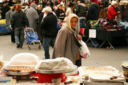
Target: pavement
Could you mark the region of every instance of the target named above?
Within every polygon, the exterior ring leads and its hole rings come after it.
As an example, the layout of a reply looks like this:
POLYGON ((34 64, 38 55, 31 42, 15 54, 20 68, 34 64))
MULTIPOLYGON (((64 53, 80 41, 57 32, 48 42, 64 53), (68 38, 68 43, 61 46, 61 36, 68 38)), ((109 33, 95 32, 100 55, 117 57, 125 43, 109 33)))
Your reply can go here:
MULTIPOLYGON (((82 66, 113 66, 119 70, 120 71, 122 71, 121 64, 123 63, 121 62, 128 61, 128 47, 126 46, 123 47, 120 47, 113 50, 112 49, 100 48, 89 48, 91 53, 91 57, 90 55, 87 59, 82 59, 82 66)), ((17 53, 27 52, 35 54, 38 56, 39 56, 40 59, 44 59, 44 51, 43 49, 39 50, 38 47, 39 46, 34 46, 30 47, 33 49, 29 50, 25 41, 24 45, 22 49, 17 49, 15 44, 13 43, 11 43, 10 36, 11 35, 3 35, 5 36, 0 36, 0 59, 4 60, 5 61, 9 61, 13 55, 14 56, 17 53)), ((50 46, 50 54, 52 55, 53 50, 50 46)), ((124 85, 128 85, 127 83, 124 85)), ((31 83, 30 85, 32 85, 31 83)))

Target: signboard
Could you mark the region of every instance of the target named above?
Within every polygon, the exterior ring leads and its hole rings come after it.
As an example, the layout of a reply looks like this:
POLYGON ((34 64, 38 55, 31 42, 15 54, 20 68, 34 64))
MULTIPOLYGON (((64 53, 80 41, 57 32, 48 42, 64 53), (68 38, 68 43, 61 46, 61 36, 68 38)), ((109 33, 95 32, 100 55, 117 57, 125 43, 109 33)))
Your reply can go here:
POLYGON ((89 38, 96 38, 96 29, 89 29, 89 38))

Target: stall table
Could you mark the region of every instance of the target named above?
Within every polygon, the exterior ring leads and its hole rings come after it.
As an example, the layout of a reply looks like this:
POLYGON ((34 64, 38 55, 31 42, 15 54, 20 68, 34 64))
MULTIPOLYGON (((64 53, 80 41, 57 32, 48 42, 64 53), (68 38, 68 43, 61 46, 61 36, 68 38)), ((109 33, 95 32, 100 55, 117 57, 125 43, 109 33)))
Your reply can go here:
MULTIPOLYGON (((128 29, 124 29, 120 30, 112 29, 105 30, 97 29, 96 32, 96 38, 97 40, 101 40, 102 42, 99 47, 101 47, 107 42, 114 50, 114 45, 113 47, 112 42, 115 38, 116 39, 128 38, 127 32, 128 34, 128 29)), ((91 40, 89 37, 89 29, 86 29, 85 34, 86 38, 89 38, 91 40)))

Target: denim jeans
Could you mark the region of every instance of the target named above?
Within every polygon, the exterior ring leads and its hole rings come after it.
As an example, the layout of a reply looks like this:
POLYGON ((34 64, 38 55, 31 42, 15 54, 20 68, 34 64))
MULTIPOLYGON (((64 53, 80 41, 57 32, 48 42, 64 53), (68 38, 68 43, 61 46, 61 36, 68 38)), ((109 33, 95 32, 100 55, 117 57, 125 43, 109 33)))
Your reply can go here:
POLYGON ((19 45, 20 48, 22 48, 24 41, 24 28, 15 28, 15 41, 17 45, 19 45))
POLYGON ((80 28, 85 28, 85 19, 80 19, 80 28))
POLYGON ((43 46, 45 53, 45 59, 50 59, 49 48, 50 46, 54 47, 55 39, 56 38, 49 38, 43 37, 43 46))

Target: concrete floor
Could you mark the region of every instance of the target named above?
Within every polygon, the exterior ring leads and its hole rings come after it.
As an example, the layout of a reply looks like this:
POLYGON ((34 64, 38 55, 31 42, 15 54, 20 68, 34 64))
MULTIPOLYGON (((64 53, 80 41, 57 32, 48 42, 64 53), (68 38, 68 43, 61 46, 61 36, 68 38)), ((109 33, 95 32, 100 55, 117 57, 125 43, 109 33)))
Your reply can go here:
MULTIPOLYGON (((82 65, 85 66, 106 66, 110 65, 115 67, 119 70, 122 71, 121 64, 124 61, 128 61, 128 47, 121 47, 119 48, 118 48, 114 50, 103 48, 89 48, 91 53, 91 56, 89 58, 85 59, 82 60, 82 65)), ((11 57, 15 55, 16 53, 27 52, 37 54, 35 55, 39 56, 40 59, 44 59, 44 53, 43 49, 40 50, 36 47, 32 47, 32 50, 28 50, 26 43, 24 43, 24 45, 22 49, 17 49, 15 44, 13 43, 11 43, 10 39, 10 35, 3 35, 5 36, 0 36, 0 58, 4 57, 3 58, 3 60, 8 61, 12 58, 11 57)), ((50 49, 50 53, 52 53, 53 49, 51 47, 50 49)))

